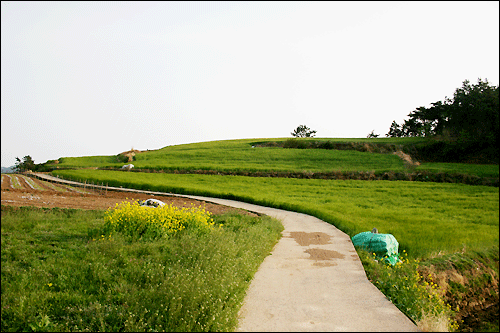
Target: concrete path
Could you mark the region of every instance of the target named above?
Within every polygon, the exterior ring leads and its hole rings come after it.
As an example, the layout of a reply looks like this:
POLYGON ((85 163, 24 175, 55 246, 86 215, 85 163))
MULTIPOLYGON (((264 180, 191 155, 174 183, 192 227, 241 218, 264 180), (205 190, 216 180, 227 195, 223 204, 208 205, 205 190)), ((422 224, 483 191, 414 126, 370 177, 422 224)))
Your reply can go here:
POLYGON ((254 276, 239 314, 240 318, 237 331, 420 331, 415 324, 401 312, 374 286, 368 280, 360 260, 349 237, 332 225, 316 218, 308 215, 229 200, 196 196, 162 193, 226 205, 272 216, 282 221, 284 227, 283 236, 271 253, 263 262, 254 276))
POLYGON ((229 200, 196 196, 184 196, 187 197, 244 209, 272 216, 282 221, 284 227, 283 236, 271 253, 260 266, 252 281, 240 312, 238 331, 420 331, 415 324, 401 312, 374 286, 368 280, 360 260, 349 236, 330 224, 308 215, 229 200))

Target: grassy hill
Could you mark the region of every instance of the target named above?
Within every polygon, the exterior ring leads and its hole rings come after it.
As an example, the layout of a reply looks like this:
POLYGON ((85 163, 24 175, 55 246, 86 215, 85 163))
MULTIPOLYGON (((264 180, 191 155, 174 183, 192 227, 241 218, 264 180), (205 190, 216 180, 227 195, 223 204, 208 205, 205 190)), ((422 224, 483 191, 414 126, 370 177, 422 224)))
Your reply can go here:
MULTIPOLYGON (((134 168, 160 170, 207 170, 226 171, 230 170, 253 171, 323 171, 335 169, 360 170, 402 170, 403 164, 396 156, 377 154, 373 156, 356 151, 332 151, 316 149, 307 150, 295 149, 285 149, 270 146, 262 147, 266 143, 286 142, 286 139, 246 139, 242 140, 236 140, 216 141, 170 146, 157 150, 138 153, 133 158, 134 168)), ((61 158, 58 165, 60 168, 71 167, 121 167, 126 161, 121 154, 114 156, 94 156, 70 158, 61 158)))
POLYGON ((128 152, 107 156, 65 157, 59 159, 57 164, 46 164, 47 168, 67 169, 82 168, 119 169, 126 163, 134 163, 134 170, 161 172, 229 174, 235 175, 296 177, 303 178, 358 179, 413 180, 452 182, 460 182, 472 184, 498 185, 499 169, 496 164, 434 163, 409 164, 393 153, 397 151, 411 151, 414 146, 423 142, 424 138, 397 138, 353 139, 307 138, 295 140, 284 138, 274 139, 251 139, 216 141, 169 146, 154 151, 128 152))

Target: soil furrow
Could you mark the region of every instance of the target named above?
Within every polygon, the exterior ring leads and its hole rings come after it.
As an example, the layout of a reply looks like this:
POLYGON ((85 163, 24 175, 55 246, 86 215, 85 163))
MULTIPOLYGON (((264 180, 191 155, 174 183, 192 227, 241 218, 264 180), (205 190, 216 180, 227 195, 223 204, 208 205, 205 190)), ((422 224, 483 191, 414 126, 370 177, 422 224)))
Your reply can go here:
MULTIPOLYGON (((206 210, 214 214, 220 214, 229 211, 237 211, 251 215, 253 214, 243 210, 193 199, 179 197, 166 195, 150 195, 142 193, 120 192, 110 191, 101 194, 85 188, 85 193, 75 190, 70 186, 59 184, 58 185, 37 179, 30 178, 35 184, 35 188, 31 188, 25 179, 17 181, 24 188, 15 188, 11 186, 12 182, 10 177, 15 175, 2 175, 3 180, 1 184, 2 188, 1 204, 15 206, 31 206, 51 208, 57 207, 62 208, 88 209, 97 210, 105 210, 114 207, 118 203, 125 201, 130 201, 143 200, 151 198, 155 198, 178 207, 204 206, 206 210)), ((18 175, 17 179, 24 178, 18 175)))

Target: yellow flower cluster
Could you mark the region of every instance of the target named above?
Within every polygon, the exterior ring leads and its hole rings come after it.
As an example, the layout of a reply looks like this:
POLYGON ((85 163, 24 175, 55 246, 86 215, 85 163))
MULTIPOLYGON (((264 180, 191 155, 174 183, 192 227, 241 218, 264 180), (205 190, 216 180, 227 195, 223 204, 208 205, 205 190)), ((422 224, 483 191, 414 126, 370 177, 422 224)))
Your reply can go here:
POLYGON ((167 205, 156 208, 146 207, 140 206, 138 202, 132 202, 124 201, 107 210, 104 217, 105 223, 105 229, 110 233, 115 232, 119 232, 129 236, 140 238, 145 237, 155 239, 174 234, 179 231, 186 229, 193 230, 197 232, 207 232, 213 229, 214 223, 210 213, 204 209, 193 205, 189 208, 181 208, 171 205, 167 205))
MULTIPOLYGON (((409 317, 418 323, 425 317, 432 318, 446 317, 448 320, 448 328, 455 331, 458 327, 458 323, 453 318, 453 312, 450 305, 445 302, 443 294, 438 284, 434 282, 432 274, 420 275, 418 268, 418 260, 409 260, 408 255, 404 249, 400 261, 393 266, 389 264, 380 265, 377 274, 376 286, 399 308, 409 317)), ((375 253, 371 253, 374 259, 375 253)))

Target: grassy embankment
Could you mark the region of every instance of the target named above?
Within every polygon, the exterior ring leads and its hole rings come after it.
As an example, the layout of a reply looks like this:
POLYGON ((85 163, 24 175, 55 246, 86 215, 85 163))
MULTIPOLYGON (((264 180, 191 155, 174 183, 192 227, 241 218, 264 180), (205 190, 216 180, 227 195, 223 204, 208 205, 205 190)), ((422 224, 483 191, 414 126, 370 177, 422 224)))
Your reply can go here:
POLYGON ((279 237, 282 227, 279 221, 265 217, 254 217, 230 214, 213 216, 216 225, 223 224, 222 228, 203 234, 183 230, 176 235, 154 240, 133 240, 119 233, 103 234, 104 212, 65 209, 15 208, 2 205, 1 244, 2 267, 1 282, 2 307, 1 316, 2 331, 231 331, 237 323, 237 314, 249 283, 264 257, 268 255, 279 237))

